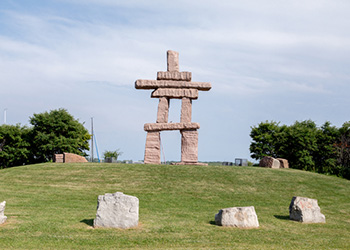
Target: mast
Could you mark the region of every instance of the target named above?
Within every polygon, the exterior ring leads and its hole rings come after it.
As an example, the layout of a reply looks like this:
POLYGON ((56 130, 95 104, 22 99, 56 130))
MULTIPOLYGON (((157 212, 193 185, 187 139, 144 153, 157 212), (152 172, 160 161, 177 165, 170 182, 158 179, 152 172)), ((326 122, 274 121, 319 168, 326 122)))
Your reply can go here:
POLYGON ((93 144, 94 135, 93 126, 93 117, 91 117, 91 161, 92 163, 94 159, 93 144))

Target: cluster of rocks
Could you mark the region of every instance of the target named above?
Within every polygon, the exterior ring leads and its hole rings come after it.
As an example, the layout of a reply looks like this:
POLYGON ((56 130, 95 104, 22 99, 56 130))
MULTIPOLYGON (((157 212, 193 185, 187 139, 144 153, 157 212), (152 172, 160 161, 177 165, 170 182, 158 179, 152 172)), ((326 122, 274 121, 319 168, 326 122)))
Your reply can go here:
MULTIPOLYGON (((217 225, 229 227, 248 228, 258 228, 259 224, 257 215, 253 206, 247 207, 233 207, 222 209, 215 215, 215 222, 217 225)), ((317 200, 304 197, 293 197, 290 204, 289 209, 289 215, 290 219, 293 220, 305 223, 325 223, 325 216, 321 212, 317 200)))
POLYGON ((268 156, 266 156, 260 160, 259 165, 260 167, 273 168, 289 168, 289 165, 288 160, 280 158, 275 159, 275 158, 268 156))
MULTIPOLYGON (((139 199, 134 196, 126 195, 121 192, 112 193, 108 193, 98 196, 98 202, 96 216, 93 223, 94 227, 118 228, 125 229, 136 227, 138 226, 139 216, 139 199)), ((248 228, 258 228, 259 224, 257 215, 254 206, 249 206, 247 207, 233 207, 221 209, 219 211, 215 216, 215 224, 221 226, 227 227, 248 228)), ((293 197, 289 207, 289 214, 291 220, 299 221, 305 223, 325 223, 325 217, 321 212, 317 200, 304 197, 293 197)), ((6 222, 7 218, 4 213, 6 201, 0 202, 0 225, 6 222)))
POLYGON ((135 89, 154 89, 151 95, 152 98, 159 98, 157 117, 156 123, 148 123, 144 124, 144 129, 147 133, 145 149, 144 164, 161 164, 160 151, 160 132, 167 130, 179 130, 182 138, 181 143, 181 162, 178 164, 203 165, 198 162, 198 130, 200 127, 199 123, 195 123, 191 121, 192 117, 192 100, 198 99, 198 91, 207 91, 211 89, 211 84, 207 82, 191 82, 192 75, 191 72, 179 72, 179 53, 174 51, 169 50, 167 53, 167 72, 157 72, 157 80, 137 80, 135 83, 135 89), (181 99, 181 109, 180 122, 176 123, 169 123, 168 120, 169 107, 171 99, 181 99))
MULTIPOLYGON (((98 201, 96 217, 94 221, 94 227, 99 227, 118 228, 125 229, 135 227, 138 225, 139 215, 139 201, 137 197, 126 195, 121 192, 117 192, 113 194, 109 193, 98 196, 98 201)), ((219 211, 215 216, 215 224, 221 226, 227 227, 248 228, 258 228, 259 224, 257 215, 254 206, 249 206, 247 207, 233 207, 221 209, 219 211)), ((290 219, 293 220, 305 223, 325 223, 325 217, 321 212, 317 202, 317 200, 303 197, 293 197, 289 207, 290 219)))
POLYGON ((83 163, 88 162, 86 158, 82 156, 76 154, 70 153, 64 153, 62 154, 55 154, 54 157, 54 162, 59 163, 83 163))

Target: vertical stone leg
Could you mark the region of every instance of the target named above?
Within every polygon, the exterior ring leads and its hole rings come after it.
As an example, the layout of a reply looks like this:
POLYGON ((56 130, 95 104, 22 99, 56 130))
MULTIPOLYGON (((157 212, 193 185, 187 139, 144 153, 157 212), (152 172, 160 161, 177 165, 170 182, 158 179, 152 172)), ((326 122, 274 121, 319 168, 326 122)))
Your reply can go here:
POLYGON ((160 132, 158 131, 150 131, 152 132, 147 132, 146 142, 145 151, 144 163, 147 164, 161 164, 160 153, 160 132))
POLYGON ((169 102, 169 99, 165 97, 161 97, 160 99, 159 97, 159 104, 158 106, 157 121, 155 122, 160 123, 167 123, 168 121, 169 102))
POLYGON ((182 98, 181 115, 180 122, 183 123, 191 122, 192 110, 192 100, 188 98, 184 97, 185 98, 182 98))
POLYGON ((181 130, 182 139, 181 144, 181 162, 188 163, 197 163, 198 161, 198 134, 197 130, 181 130))

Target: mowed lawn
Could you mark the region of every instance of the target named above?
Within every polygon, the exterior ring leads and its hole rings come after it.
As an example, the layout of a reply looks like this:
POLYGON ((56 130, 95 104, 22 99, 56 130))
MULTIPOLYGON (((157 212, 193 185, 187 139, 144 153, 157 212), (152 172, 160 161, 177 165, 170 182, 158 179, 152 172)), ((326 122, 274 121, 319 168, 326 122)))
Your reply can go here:
POLYGON ((7 200, 5 214, 8 218, 7 222, 0 226, 0 249, 192 249, 350 249, 350 181, 340 178, 291 169, 266 169, 255 167, 211 166, 181 166, 114 164, 62 164, 48 163, 0 170, 0 201, 7 200), (93 228, 92 223, 96 213, 97 196, 106 193, 113 193, 118 191, 138 197, 140 201, 139 227, 125 230, 115 229, 93 228), (257 229, 249 229, 227 228, 214 225, 214 217, 219 209, 235 206, 254 206, 261 226, 257 229), (288 207, 293 196, 302 196, 317 199, 326 220, 326 224, 304 224, 288 220, 289 212, 288 207))

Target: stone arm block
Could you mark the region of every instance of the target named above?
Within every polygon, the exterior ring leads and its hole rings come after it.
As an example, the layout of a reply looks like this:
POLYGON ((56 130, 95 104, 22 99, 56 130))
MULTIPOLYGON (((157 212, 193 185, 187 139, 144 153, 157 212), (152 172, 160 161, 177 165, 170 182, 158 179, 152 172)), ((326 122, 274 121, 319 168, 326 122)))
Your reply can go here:
POLYGON ((162 71, 161 72, 157 72, 157 80, 167 80, 184 81, 191 81, 192 76, 191 72, 184 72, 170 71, 172 72, 166 71, 167 72, 162 71))
POLYGON ((198 89, 192 89, 172 88, 158 88, 152 92, 151 97, 154 98, 166 97, 176 99, 181 99, 184 97, 186 97, 192 99, 198 99, 198 89))
POLYGON ((201 128, 199 123, 146 123, 144 126, 144 130, 147 131, 155 131, 174 130, 193 130, 201 128))
POLYGON ((197 89, 203 91, 209 91, 211 88, 211 84, 207 82, 197 82, 177 81, 156 80, 144 80, 140 79, 135 82, 135 88, 138 89, 147 89, 168 88, 184 88, 197 89))

